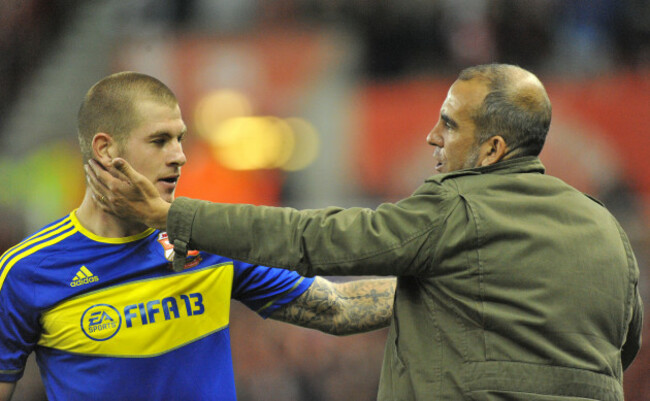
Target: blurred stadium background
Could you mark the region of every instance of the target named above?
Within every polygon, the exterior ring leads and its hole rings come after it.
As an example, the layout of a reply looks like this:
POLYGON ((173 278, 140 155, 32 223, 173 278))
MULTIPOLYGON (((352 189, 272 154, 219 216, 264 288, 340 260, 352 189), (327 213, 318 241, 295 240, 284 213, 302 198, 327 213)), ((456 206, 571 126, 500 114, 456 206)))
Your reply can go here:
MULTIPOLYGON (((291 206, 301 208, 360 205, 372 207, 407 196, 431 171, 431 151, 424 138, 434 124, 448 87, 462 67, 496 61, 518 64, 537 73, 545 84, 555 107, 551 132, 542 157, 550 173, 603 200, 622 223, 631 238, 641 267, 646 309, 650 298, 650 134, 650 3, 646 0, 376 0, 131 0, 1 0, 0 13, 0 253, 27 234, 78 206, 85 187, 77 148, 75 122, 77 109, 86 90, 101 77, 118 70, 136 70, 159 77, 176 92, 191 134, 185 149, 189 159, 177 194, 217 201, 291 206)), ((263 320, 239 304, 234 304, 231 319, 235 373, 240 400, 374 400, 386 331, 339 338, 263 320)), ((625 378, 626 400, 650 400, 650 325, 646 324, 646 345, 625 378)), ((14 398, 19 401, 45 399, 33 358, 14 398)))

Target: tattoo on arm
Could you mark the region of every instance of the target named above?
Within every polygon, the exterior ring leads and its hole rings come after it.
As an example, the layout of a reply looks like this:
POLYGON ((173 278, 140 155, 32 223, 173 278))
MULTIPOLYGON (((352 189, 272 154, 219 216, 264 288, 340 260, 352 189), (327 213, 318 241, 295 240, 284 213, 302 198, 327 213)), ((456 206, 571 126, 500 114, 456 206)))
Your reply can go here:
POLYGON ((365 332, 387 327, 390 323, 393 311, 393 302, 396 285, 396 278, 356 280, 342 283, 334 283, 317 276, 312 285, 299 297, 287 305, 272 314, 270 318, 308 328, 316 329, 333 335, 345 335, 365 332))

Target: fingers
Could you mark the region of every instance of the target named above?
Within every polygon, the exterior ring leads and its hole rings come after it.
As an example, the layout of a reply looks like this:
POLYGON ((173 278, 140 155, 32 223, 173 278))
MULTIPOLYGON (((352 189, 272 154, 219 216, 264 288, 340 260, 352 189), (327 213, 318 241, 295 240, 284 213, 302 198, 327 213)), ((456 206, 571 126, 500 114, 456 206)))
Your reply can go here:
MULTIPOLYGON (((123 184, 130 185, 133 181, 114 166, 114 161, 111 161, 108 166, 105 166, 93 159, 90 159, 88 164, 92 169, 94 171, 97 182, 101 184, 111 192, 116 187, 123 184)), ((119 159, 124 163, 126 163, 123 159, 119 159)), ((130 171, 133 171, 132 167, 130 171)))
POLYGON ((92 191, 93 196, 98 204, 105 210, 109 211, 113 209, 112 205, 115 191, 121 186, 129 185, 130 181, 126 176, 111 165, 105 167, 94 159, 90 159, 85 168, 87 172, 87 180, 92 191))
POLYGON ((127 161, 121 158, 117 157, 111 161, 111 166, 122 175, 127 182, 137 182, 138 178, 139 178, 137 173, 127 161))
POLYGON ((115 178, 121 181, 128 183, 130 182, 129 178, 117 167, 115 161, 119 159, 123 163, 127 162, 120 158, 116 158, 112 160, 105 166, 93 159, 92 162, 96 163, 97 169, 95 169, 99 176, 100 180, 109 181, 108 175, 102 175, 102 170, 108 173, 115 178), (102 178, 106 176, 108 178, 102 178))
POLYGON ((160 196, 159 192, 154 186, 152 182, 138 172, 125 160, 121 158, 114 158, 111 162, 111 169, 118 171, 122 178, 122 182, 127 184, 144 198, 156 198, 160 196))
POLYGON ((145 219, 149 216, 143 213, 143 209, 148 210, 158 207, 161 213, 155 215, 156 219, 152 224, 160 224, 164 229, 166 222, 166 214, 169 204, 162 199, 158 190, 152 182, 144 176, 135 171, 125 160, 117 158, 110 162, 107 166, 103 166, 95 160, 90 159, 86 167, 88 185, 97 205, 103 210, 122 218, 134 219, 147 224, 145 219))
POLYGON ((109 176, 107 176, 107 170, 100 164, 96 160, 90 159, 85 167, 88 174, 91 179, 95 185, 99 188, 99 187, 103 188, 107 188, 107 181, 109 176))
POLYGON ((103 184, 98 181, 97 176, 94 169, 85 164, 84 168, 86 172, 86 180, 90 189, 91 189, 93 200, 105 211, 110 211, 107 200, 108 190, 103 184))

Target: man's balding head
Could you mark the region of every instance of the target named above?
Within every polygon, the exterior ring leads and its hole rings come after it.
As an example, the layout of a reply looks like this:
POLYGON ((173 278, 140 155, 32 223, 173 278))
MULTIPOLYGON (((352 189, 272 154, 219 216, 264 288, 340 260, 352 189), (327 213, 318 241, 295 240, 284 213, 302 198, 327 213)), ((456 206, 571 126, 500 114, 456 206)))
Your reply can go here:
POLYGON ((459 75, 458 80, 464 81, 477 80, 483 80, 489 91, 482 103, 473 113, 473 117, 477 130, 477 139, 479 144, 484 142, 490 138, 498 135, 504 138, 511 156, 538 155, 542 149, 551 123, 551 104, 543 85, 535 75, 517 66, 505 64, 490 64, 476 66, 465 69, 459 75))

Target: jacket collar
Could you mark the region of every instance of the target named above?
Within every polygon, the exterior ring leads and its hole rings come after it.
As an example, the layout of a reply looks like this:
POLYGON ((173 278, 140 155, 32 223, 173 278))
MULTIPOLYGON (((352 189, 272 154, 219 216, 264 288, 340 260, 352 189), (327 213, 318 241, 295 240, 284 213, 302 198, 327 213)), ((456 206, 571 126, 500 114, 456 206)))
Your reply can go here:
POLYGON ((460 176, 488 174, 536 173, 545 174, 545 168, 538 157, 534 156, 524 156, 502 161, 488 166, 465 169, 455 171, 431 176, 425 181, 436 181, 441 182, 446 179, 460 176))

